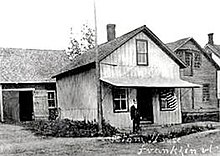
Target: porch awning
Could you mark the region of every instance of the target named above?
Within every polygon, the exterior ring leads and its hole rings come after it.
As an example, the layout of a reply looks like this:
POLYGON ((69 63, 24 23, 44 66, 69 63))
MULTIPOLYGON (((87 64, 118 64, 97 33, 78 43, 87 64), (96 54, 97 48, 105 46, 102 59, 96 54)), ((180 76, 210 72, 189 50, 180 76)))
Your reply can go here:
POLYGON ((109 78, 101 78, 99 79, 107 83, 111 84, 115 86, 126 87, 158 87, 163 88, 161 87, 168 88, 198 88, 202 86, 197 84, 196 84, 185 81, 178 78, 176 79, 171 79, 159 77, 155 78, 146 78, 128 77, 121 77, 119 78, 113 77, 109 78))

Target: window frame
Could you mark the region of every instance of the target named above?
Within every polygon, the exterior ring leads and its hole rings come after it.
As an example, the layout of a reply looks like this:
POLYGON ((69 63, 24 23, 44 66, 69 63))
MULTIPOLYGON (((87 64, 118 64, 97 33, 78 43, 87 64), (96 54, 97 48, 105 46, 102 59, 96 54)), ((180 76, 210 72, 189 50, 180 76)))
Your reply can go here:
POLYGON ((209 102, 210 101, 210 84, 209 83, 203 84, 203 88, 202 88, 202 100, 203 102, 209 102), (206 93, 205 92, 206 92, 206 93), (205 94, 204 94, 205 93, 205 94), (206 99, 206 100, 205 100, 206 99))
POLYGON ((47 102, 48 106, 47 104, 48 108, 48 109, 52 109, 57 108, 56 95, 56 91, 54 90, 48 90, 47 93, 47 102), (54 94, 54 98, 52 99, 49 99, 48 97, 49 93, 53 93, 54 94), (53 101, 52 100, 54 101, 54 105, 56 106, 49 106, 49 101, 53 101))
POLYGON ((201 53, 198 52, 194 52, 194 57, 193 57, 193 67, 194 67, 194 69, 200 69, 202 64, 202 56, 201 53), (198 56, 196 57, 196 55, 198 56), (196 59, 196 58, 198 58, 196 59), (198 59, 199 58, 199 59, 198 59))
POLYGON ((114 113, 118 113, 129 112, 128 97, 128 89, 126 88, 118 87, 114 87, 112 90, 112 95, 113 107, 113 111, 114 113), (125 98, 121 97, 121 94, 120 97, 118 98, 119 97, 115 98, 115 94, 116 90, 121 90, 119 91, 124 90, 125 92, 125 98), (115 102, 116 101, 120 101, 120 104, 119 102, 120 106, 119 106, 120 108, 120 109, 116 109, 115 102), (124 100, 126 105, 126 108, 125 109, 121 109, 122 106, 122 102, 121 101, 124 100))
POLYGON ((193 52, 186 50, 184 52, 184 62, 185 62, 187 66, 188 67, 184 69, 184 76, 191 76, 192 77, 194 73, 193 71, 194 65, 194 56, 193 52), (186 55, 189 54, 188 56, 190 56, 189 59, 190 67, 188 64, 186 60, 186 55))
POLYGON ((149 65, 148 52, 148 41, 143 39, 136 39, 136 59, 137 65, 142 66, 148 66, 149 65), (138 42, 145 42, 146 44, 146 53, 144 52, 139 52, 138 49, 138 42), (144 55, 145 53, 146 57, 146 63, 141 63, 137 60, 140 60, 138 58, 139 54, 144 55))

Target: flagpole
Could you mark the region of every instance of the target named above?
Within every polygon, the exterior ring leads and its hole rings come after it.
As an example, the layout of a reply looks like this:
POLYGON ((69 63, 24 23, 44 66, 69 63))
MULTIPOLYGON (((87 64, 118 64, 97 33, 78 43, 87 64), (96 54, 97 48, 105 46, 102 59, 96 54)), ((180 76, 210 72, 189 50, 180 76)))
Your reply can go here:
POLYGON ((98 123, 99 133, 102 133, 102 111, 101 90, 100 75, 100 71, 99 56, 98 52, 97 35, 97 26, 96 9, 96 5, 95 0, 94 1, 94 14, 95 30, 95 45, 96 61, 95 59, 96 63, 96 79, 97 95, 97 115, 98 123))

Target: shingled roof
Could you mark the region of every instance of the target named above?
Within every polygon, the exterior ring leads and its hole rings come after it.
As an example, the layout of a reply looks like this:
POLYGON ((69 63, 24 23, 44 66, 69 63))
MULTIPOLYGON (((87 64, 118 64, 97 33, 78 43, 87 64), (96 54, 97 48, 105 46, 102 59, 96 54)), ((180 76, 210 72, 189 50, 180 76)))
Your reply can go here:
POLYGON ((220 56, 220 45, 212 44, 214 45, 210 44, 206 44, 205 46, 205 50, 207 47, 212 50, 213 54, 214 52, 219 58, 220 56))
POLYGON ((52 79, 51 76, 56 73, 65 66, 70 63, 70 62, 64 50, 49 50, 29 49, 7 48, 0 48, 0 83, 25 83, 34 82, 32 83, 39 82, 52 82, 56 81, 52 79))
POLYGON ((185 45, 186 44, 188 43, 186 42, 192 41, 198 48, 207 59, 213 64, 216 68, 217 69, 219 70, 220 68, 218 64, 208 55, 205 51, 192 37, 187 37, 189 38, 185 38, 172 42, 165 44, 174 52, 185 45))
MULTIPOLYGON (((100 61, 102 60, 113 52, 124 44, 129 40, 139 33, 142 32, 144 33, 152 40, 167 54, 182 68, 184 68, 186 67, 184 63, 174 54, 170 51, 170 50, 153 32, 144 25, 136 29, 125 34, 110 41, 102 44, 97 47, 98 49, 98 60, 100 61)), ((82 54, 75 57, 73 61, 53 77, 63 74, 67 72, 91 63, 93 63, 95 62, 96 54, 96 49, 92 49, 82 54)))
POLYGON ((184 45, 190 40, 191 40, 191 37, 187 37, 189 38, 185 38, 175 41, 176 42, 167 43, 166 45, 173 51, 177 50, 178 49, 184 45))

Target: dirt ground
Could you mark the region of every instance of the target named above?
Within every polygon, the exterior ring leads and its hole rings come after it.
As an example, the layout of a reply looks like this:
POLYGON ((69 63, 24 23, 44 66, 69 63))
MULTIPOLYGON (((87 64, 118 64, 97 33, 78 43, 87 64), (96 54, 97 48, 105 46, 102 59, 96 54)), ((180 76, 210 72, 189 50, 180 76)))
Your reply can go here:
POLYGON ((39 137, 35 136, 29 131, 24 130, 23 127, 14 125, 0 124, 0 155, 19 156, 28 156, 30 155, 45 156, 78 155, 94 155, 92 156, 101 155, 146 155, 159 156, 178 155, 182 156, 189 155, 197 155, 195 156, 205 155, 203 156, 212 155, 216 156, 220 155, 220 133, 219 129, 206 132, 203 132, 186 136, 173 140, 168 140, 164 142, 160 143, 149 144, 145 143, 111 143, 112 139, 108 138, 51 138, 39 137))

